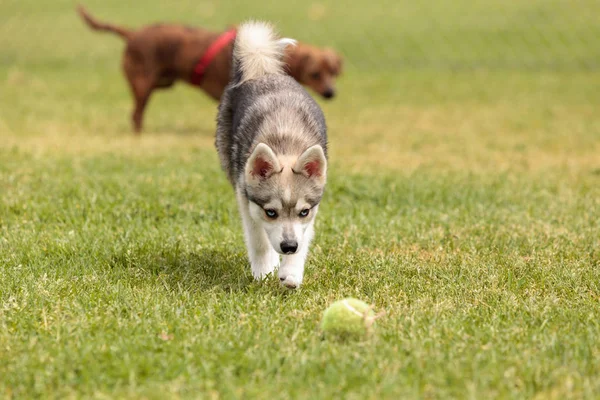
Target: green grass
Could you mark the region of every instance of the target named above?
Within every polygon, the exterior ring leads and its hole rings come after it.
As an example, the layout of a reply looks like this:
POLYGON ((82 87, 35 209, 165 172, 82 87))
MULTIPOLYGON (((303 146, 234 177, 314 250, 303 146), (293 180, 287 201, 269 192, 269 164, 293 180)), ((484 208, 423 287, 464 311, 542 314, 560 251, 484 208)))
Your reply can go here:
POLYGON ((583 1, 488 2, 436 1, 438 8, 408 2, 391 8, 386 20, 378 7, 338 7, 340 2, 276 4, 166 2, 88 2, 91 10, 106 18, 135 25, 154 19, 178 20, 218 27, 251 16, 269 17, 299 38, 343 49, 349 67, 339 83, 340 97, 323 105, 330 128, 330 175, 303 286, 297 291, 282 290, 274 279, 259 284, 252 281, 233 193, 219 167, 213 144, 216 105, 195 90, 183 86, 154 96, 146 120, 147 131, 138 139, 129 132, 130 98, 119 68, 120 41, 87 32, 73 14, 71 1, 20 1, 1 2, 0 15, 11 16, 0 28, 0 398, 93 398, 600 398, 600 106, 597 2, 583 1), (318 325, 322 312, 334 299, 356 296, 387 312, 367 342, 344 344, 321 339, 318 325), (547 47, 534 45, 541 29, 544 38, 572 38, 547 47), (306 10, 326 8, 320 22, 311 21, 306 10), (561 22, 578 20, 578 25, 565 31, 561 22), (420 39, 421 54, 407 38, 420 39), (430 19, 441 21, 433 30, 426 29, 430 19))

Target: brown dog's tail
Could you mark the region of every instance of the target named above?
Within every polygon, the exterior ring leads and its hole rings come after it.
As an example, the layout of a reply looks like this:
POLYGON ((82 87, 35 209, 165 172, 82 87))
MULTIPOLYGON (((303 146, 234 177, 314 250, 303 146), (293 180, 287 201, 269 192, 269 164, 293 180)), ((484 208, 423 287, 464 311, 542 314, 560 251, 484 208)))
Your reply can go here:
POLYGON ((116 34, 127 40, 133 32, 125 28, 106 23, 101 22, 97 20, 88 13, 80 4, 77 8, 77 10, 80 15, 90 28, 94 29, 94 30, 111 32, 116 34))

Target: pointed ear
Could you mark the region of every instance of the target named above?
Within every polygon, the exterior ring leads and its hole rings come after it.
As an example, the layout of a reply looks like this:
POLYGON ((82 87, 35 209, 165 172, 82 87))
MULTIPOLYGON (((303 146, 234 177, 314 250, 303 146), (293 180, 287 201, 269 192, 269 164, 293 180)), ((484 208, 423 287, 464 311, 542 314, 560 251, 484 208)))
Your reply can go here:
POLYGON ((298 174, 302 174, 308 178, 316 179, 324 184, 326 180, 327 162, 323 149, 320 145, 314 145, 306 150, 297 160, 294 166, 293 171, 298 174))
POLYGON ((274 173, 280 171, 281 168, 278 160, 271 148, 267 145, 263 143, 259 143, 253 151, 246 164, 245 171, 247 182, 257 182, 261 180, 267 179, 274 173))

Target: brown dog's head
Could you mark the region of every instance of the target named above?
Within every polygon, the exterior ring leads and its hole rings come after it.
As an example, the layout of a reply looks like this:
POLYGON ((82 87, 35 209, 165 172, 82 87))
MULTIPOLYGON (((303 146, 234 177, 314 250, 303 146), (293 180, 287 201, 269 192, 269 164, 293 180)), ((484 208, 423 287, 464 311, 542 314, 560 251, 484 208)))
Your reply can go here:
POLYGON ((299 42, 296 46, 288 46, 286 53, 286 61, 288 68, 289 74, 300 83, 309 87, 328 100, 335 96, 335 79, 341 73, 342 67, 342 58, 333 49, 322 49, 307 45, 299 42))

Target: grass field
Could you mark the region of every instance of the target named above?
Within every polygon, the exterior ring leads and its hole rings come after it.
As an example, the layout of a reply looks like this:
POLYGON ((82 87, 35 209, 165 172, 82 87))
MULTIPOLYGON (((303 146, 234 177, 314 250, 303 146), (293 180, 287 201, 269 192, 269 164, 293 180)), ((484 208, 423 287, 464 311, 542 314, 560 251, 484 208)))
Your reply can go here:
POLYGON ((135 26, 153 20, 176 20, 218 28, 252 15, 275 20, 286 34, 343 50, 348 68, 339 83, 339 97, 323 106, 330 129, 330 175, 303 286, 295 292, 281 289, 275 279, 260 284, 252 281, 233 193, 219 167, 213 144, 216 105, 196 90, 183 86, 154 96, 147 115, 145 134, 135 139, 129 129, 130 96, 119 69, 120 40, 88 32, 74 15, 72 1, 7 0, 0 3, 0 15, 9 17, 0 30, 0 397, 15 398, 439 398, 600 398, 600 69, 598 3, 593 1, 476 2, 436 0, 439 10, 430 5, 381 3, 383 8, 342 2, 250 4, 243 2, 86 1, 96 15, 135 26), (387 312, 368 342, 342 344, 321 339, 318 324, 328 303, 347 296, 358 297, 387 312), (581 39, 548 52, 540 46, 561 37, 581 39), (568 18, 579 21, 568 37, 557 33, 568 18), (423 14, 441 22, 431 34, 423 14), (455 10, 442 19, 444 6, 455 10))

